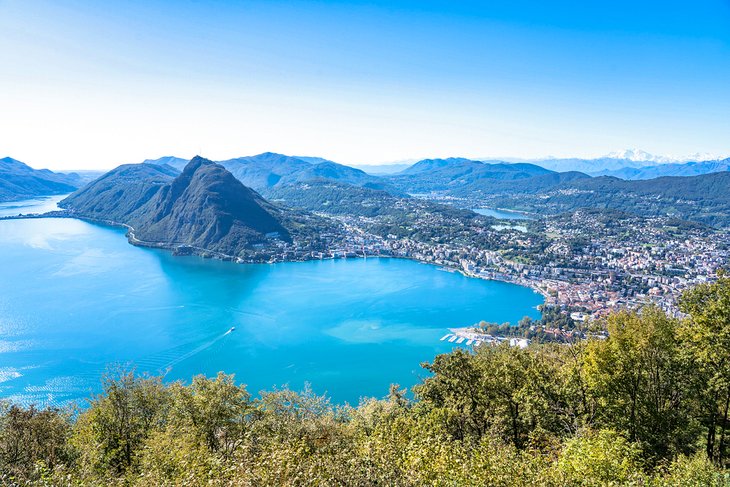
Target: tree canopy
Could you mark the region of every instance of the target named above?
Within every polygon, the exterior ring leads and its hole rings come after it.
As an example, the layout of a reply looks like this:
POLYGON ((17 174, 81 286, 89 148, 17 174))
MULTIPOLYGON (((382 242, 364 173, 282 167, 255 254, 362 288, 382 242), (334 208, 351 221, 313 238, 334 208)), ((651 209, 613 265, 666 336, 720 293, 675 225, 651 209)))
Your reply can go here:
POLYGON ((4 404, 0 413, 0 480, 9 485, 502 485, 725 485, 729 484, 727 432, 730 388, 730 279, 721 275, 718 282, 697 287, 683 296, 684 319, 669 318, 657 308, 614 313, 605 322, 609 338, 563 343, 536 343, 527 348, 481 345, 472 350, 457 349, 423 365, 431 374, 409 392, 394 385, 384 399, 364 399, 356 406, 334 404, 307 388, 299 393, 283 388, 252 395, 230 375, 193 378, 189 385, 120 369, 112 370, 103 381, 103 389, 85 408, 62 410, 4 404))

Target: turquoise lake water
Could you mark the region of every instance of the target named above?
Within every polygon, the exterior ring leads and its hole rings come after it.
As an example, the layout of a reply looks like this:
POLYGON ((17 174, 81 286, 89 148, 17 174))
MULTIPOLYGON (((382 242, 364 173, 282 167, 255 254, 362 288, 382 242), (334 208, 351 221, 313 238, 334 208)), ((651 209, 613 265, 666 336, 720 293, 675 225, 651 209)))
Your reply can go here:
POLYGON ((525 315, 537 317, 542 297, 529 289, 510 284, 473 279, 432 266, 399 259, 358 259, 265 265, 241 265, 192 257, 175 257, 163 251, 134 247, 127 243, 123 231, 71 219, 36 219, 0 221, 0 397, 25 403, 58 404, 84 399, 99 388, 101 375, 109 363, 135 363, 139 371, 167 371, 166 378, 188 380, 197 373, 212 375, 221 370, 232 373, 253 392, 287 384, 298 390, 308 381, 316 393, 327 393, 334 401, 356 403, 361 396, 384 397, 391 382, 410 387, 427 374, 418 365, 456 346, 439 340, 450 327, 466 326, 482 320, 515 322, 525 315))

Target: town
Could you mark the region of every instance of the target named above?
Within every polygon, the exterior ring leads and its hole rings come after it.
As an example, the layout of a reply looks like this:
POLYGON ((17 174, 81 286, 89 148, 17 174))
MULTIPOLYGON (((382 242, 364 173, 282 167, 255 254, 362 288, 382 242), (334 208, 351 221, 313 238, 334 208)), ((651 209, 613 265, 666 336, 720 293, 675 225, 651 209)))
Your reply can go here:
MULTIPOLYGON (((503 281, 529 287, 544 296, 546 307, 556 307, 571 315, 573 321, 593 320, 617 309, 632 309, 651 303, 673 316, 679 316, 677 301, 683 291, 699 283, 716 281, 718 272, 730 263, 730 232, 665 217, 646 217, 596 210, 584 210, 515 223, 473 214, 412 198, 396 199, 399 212, 370 216, 320 214, 316 216, 321 231, 291 242, 280 241, 273 235, 266 244, 257 244, 244 255, 232 256, 182 245, 138 241, 128 227, 130 242, 138 245, 167 248, 179 255, 192 254, 244 263, 297 261, 365 257, 384 257, 405 258, 436 265, 477 278, 503 281)), ((76 216, 66 211, 57 211, 40 215, 23 215, 22 218, 76 216)))
POLYGON ((697 284, 716 280, 718 271, 726 267, 730 259, 730 236, 727 232, 665 218, 644 218, 627 215, 620 216, 594 211, 578 211, 573 214, 542 218, 528 223, 528 230, 490 223, 465 225, 462 219, 445 217, 437 212, 422 212, 410 226, 421 229, 450 227, 458 237, 427 238, 375 232, 379 218, 339 216, 342 232, 324 236, 323 247, 313 250, 295 246, 289 247, 278 256, 271 256, 269 261, 380 256, 407 258, 456 270, 472 277, 504 281, 530 287, 545 297, 545 305, 583 311, 572 315, 578 321, 603 316, 615 309, 633 308, 652 303, 672 315, 678 315, 677 299, 683 291, 697 284), (471 238, 463 238, 464 231, 472 233, 471 238))

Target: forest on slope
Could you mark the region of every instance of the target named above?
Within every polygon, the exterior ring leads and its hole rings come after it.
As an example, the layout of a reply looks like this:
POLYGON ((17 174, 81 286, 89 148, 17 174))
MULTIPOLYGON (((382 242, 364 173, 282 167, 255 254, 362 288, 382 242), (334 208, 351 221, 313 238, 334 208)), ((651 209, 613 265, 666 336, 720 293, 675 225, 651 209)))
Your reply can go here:
POLYGON ((301 392, 281 389, 260 393, 257 398, 223 372, 215 378, 197 377, 188 385, 119 369, 105 376, 102 393, 92 398, 85 409, 39 409, 4 403, 0 415, 0 481, 12 485, 628 485, 728 485, 730 453, 730 278, 721 276, 717 283, 701 285, 687 292, 682 300, 683 319, 670 318, 654 307, 614 313, 605 321, 610 337, 568 344, 535 344, 527 348, 480 346, 473 351, 458 349, 423 365, 431 374, 413 389, 413 398, 395 384, 385 399, 363 399, 358 406, 337 405, 307 389, 301 392))

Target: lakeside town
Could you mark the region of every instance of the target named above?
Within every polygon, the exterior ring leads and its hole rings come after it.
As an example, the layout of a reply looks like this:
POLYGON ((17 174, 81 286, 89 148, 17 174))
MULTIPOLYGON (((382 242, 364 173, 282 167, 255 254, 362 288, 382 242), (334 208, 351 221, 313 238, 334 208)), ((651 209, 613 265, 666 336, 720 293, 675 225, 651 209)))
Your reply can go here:
POLYGON ((461 242, 425 242, 407 237, 400 238, 394 235, 378 236, 363 230, 362 219, 348 217, 342 218, 346 231, 345 244, 340 248, 313 254, 314 258, 330 258, 380 255, 412 259, 453 269, 472 277, 504 281, 532 288, 545 297, 545 305, 573 311, 572 320, 579 321, 604 316, 613 310, 625 308, 631 309, 651 303, 673 316, 679 315, 677 300, 683 291, 700 283, 716 281, 718 270, 724 269, 730 261, 730 233, 704 227, 677 228, 668 218, 623 218, 619 224, 606 222, 605 214, 579 211, 569 216, 542 219, 530 227, 542 230, 542 237, 504 224, 496 232, 496 248, 485 248, 461 242), (547 247, 530 262, 525 257, 536 250, 535 238, 541 240, 546 236, 549 240, 547 247))
MULTIPOLYGON (((577 323, 607 315, 612 310, 627 308, 632 309, 652 302, 672 316, 679 315, 677 300, 683 291, 697 284, 716 280, 718 271, 730 263, 730 236, 728 232, 664 218, 644 218, 589 210, 519 222, 482 217, 466 221, 461 215, 435 211, 417 201, 399 200, 399 204, 406 204, 415 217, 407 222, 407 229, 419 228, 420 234, 383 233, 382 229, 383 217, 318 214, 332 223, 325 230, 308 238, 286 243, 271 235, 267 244, 256 244, 246 256, 232 256, 189 246, 137 240, 132 229, 125 225, 131 244, 168 249, 179 255, 191 254, 243 263, 254 263, 366 257, 390 257, 411 259, 460 272, 470 277, 508 282, 531 288, 543 296, 545 306, 561 309, 577 323), (439 238, 424 238, 423 229, 431 229, 439 238)), ((75 217, 71 211, 57 211, 38 215, 23 215, 8 218, 75 217)), ((111 221, 100 222, 113 225, 111 221)))

